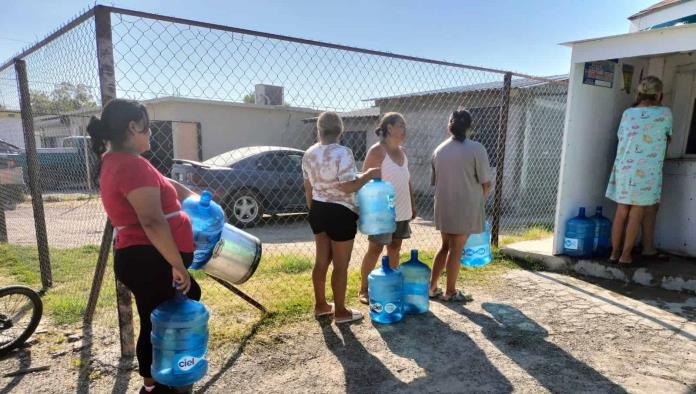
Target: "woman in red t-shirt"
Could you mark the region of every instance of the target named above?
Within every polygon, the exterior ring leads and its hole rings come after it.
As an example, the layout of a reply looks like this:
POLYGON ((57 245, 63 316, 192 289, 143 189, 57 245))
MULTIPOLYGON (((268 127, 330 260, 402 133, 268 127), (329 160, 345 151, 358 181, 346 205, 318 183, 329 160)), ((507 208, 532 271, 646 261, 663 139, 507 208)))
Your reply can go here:
POLYGON ((140 332, 136 349, 140 373, 145 381, 140 393, 169 392, 169 388, 158 384, 152 379, 151 371, 152 355, 150 314, 157 306, 175 295, 174 285, 192 299, 199 300, 201 293, 200 287, 189 275, 187 268, 192 263, 194 247, 191 222, 182 210, 180 202, 192 194, 190 190, 159 173, 141 154, 150 149, 150 138, 149 119, 145 106, 135 101, 114 99, 105 106, 101 118, 93 117, 87 128, 91 138, 93 150, 101 160, 98 172, 101 198, 106 212, 115 230, 114 270, 117 278, 133 292, 140 318, 140 332))

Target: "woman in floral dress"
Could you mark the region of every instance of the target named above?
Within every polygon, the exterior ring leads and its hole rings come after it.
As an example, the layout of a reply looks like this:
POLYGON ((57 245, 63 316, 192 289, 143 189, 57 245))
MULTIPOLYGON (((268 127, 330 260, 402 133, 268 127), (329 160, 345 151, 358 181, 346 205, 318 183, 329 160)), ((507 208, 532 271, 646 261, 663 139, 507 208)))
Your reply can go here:
POLYGON ((658 78, 650 76, 642 80, 637 89, 638 95, 636 105, 624 111, 618 131, 618 144, 616 157, 606 193, 606 197, 616 202, 617 207, 612 230, 612 250, 610 261, 628 265, 633 262, 631 253, 646 212, 652 212, 660 200, 662 185, 662 170, 667 144, 672 133, 672 114, 669 108, 662 106, 662 83, 658 78))

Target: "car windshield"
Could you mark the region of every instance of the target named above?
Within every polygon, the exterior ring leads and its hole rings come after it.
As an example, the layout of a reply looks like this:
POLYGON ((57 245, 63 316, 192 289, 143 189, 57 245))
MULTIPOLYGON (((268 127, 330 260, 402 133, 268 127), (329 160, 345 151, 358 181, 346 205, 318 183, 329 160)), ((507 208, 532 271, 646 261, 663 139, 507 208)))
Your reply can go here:
POLYGON ((204 161, 203 164, 211 166, 223 166, 228 167, 258 152, 256 152, 251 150, 247 148, 241 148, 218 155, 204 161))
POLYGON ((245 159, 263 152, 278 151, 280 148, 263 146, 258 146, 254 147, 249 147, 241 148, 226 152, 204 161, 203 164, 210 166, 218 166, 229 167, 245 159))

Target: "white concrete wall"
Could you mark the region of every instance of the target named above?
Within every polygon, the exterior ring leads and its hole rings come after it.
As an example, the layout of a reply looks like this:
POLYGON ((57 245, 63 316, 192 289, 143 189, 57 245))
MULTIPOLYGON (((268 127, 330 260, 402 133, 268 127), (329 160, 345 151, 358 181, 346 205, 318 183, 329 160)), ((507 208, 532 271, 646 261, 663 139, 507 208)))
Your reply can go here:
POLYGON ((645 29, 655 25, 690 15, 696 14, 696 1, 690 0, 666 7, 630 21, 629 32, 632 32, 645 29))
POLYGON ((280 106, 264 106, 252 104, 238 104, 201 100, 174 100, 145 103, 153 120, 165 120, 191 122, 197 122, 201 124, 203 160, 236 148, 259 145, 270 145, 285 146, 305 149, 312 143, 311 136, 307 133, 302 120, 317 115, 317 111, 280 106))
POLYGON ((607 217, 613 214, 614 207, 604 196, 610 171, 612 167, 617 143, 616 132, 623 111, 633 103, 635 96, 635 91, 641 71, 647 68, 647 59, 626 59, 621 62, 634 66, 633 86, 630 95, 623 90, 623 77, 620 63, 616 65, 612 89, 583 84, 584 63, 574 63, 571 68, 567 108, 565 121, 558 198, 556 210, 554 252, 561 253, 563 249, 563 237, 566 221, 577 214, 579 207, 584 206, 591 214, 597 205, 604 205, 607 217))

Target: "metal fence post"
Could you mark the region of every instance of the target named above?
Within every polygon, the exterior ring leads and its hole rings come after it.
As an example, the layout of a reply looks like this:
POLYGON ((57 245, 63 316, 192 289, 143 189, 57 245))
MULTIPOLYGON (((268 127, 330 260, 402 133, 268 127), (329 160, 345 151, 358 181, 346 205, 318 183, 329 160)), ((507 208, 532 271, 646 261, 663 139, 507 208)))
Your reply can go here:
POLYGON ((497 150, 496 175, 494 201, 493 218, 491 233, 492 242, 495 246, 499 246, 500 222, 502 212, 503 196, 505 152, 507 139, 508 119, 511 84, 512 73, 508 72, 504 76, 501 94, 499 129, 497 139, 497 150))
MULTIPOLYGON (((98 69, 102 107, 116 97, 116 87, 114 67, 111 16, 111 8, 103 6, 96 6, 94 10, 96 37, 98 69)), ((135 348, 131 293, 118 279, 115 279, 121 350, 122 357, 132 357, 135 353, 135 348)), ((113 230, 112 225, 107 221, 102 239, 99 256, 95 273, 92 292, 95 296, 90 302, 96 303, 111 245, 113 230)))
POLYGON ((8 194, 4 185, 0 185, 0 194, 3 198, 0 199, 0 243, 7 243, 8 241, 6 220, 5 209, 5 199, 8 198, 8 194))
POLYGON ((37 155, 33 120, 27 74, 26 69, 26 61, 16 58, 14 61, 15 70, 17 77, 22 122, 24 137, 29 186, 32 199, 32 204, 34 219, 42 285, 45 289, 52 286, 52 278, 49 249, 40 178, 39 177, 39 164, 37 155))

